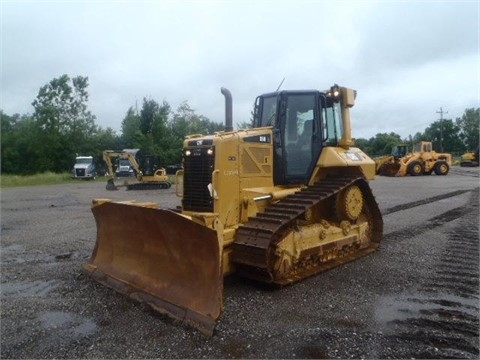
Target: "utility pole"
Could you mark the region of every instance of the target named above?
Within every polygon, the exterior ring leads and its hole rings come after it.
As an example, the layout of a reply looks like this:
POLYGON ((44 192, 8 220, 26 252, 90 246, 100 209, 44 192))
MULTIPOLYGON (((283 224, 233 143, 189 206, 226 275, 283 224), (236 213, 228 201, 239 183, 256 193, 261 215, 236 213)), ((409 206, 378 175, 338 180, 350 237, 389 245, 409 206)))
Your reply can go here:
POLYGON ((442 107, 440 107, 440 111, 437 111, 435 112, 440 114, 440 140, 441 150, 442 154, 444 152, 443 143, 443 113, 448 114, 448 111, 443 111, 442 107))

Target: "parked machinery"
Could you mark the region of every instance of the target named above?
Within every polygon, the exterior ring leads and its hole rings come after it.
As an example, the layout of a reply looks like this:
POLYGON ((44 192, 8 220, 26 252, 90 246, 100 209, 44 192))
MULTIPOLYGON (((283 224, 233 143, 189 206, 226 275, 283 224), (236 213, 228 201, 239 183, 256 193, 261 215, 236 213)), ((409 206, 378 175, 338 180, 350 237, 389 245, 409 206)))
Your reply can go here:
POLYGON ((461 160, 460 165, 462 167, 475 167, 479 166, 479 147, 474 151, 468 151, 461 156, 461 160))
POLYGON ((414 176, 425 175, 429 175, 433 172, 437 175, 444 175, 448 174, 452 161, 452 155, 448 153, 438 153, 433 150, 431 142, 423 141, 414 146, 413 152, 407 153, 407 145, 401 145, 394 148, 397 154, 385 157, 376 159, 377 174, 387 176, 395 176, 399 177, 409 175, 414 176))
POLYGON ((77 179, 81 179, 96 180, 97 172, 94 159, 92 156, 76 156, 75 163, 72 172, 72 178, 77 179))
POLYGON ((408 150, 407 145, 397 145, 392 148, 391 155, 382 156, 374 159, 376 166, 376 174, 384 176, 395 176, 398 172, 401 166, 399 160, 407 154, 408 150))
POLYGON ((121 151, 105 150, 103 153, 103 158, 106 164, 110 178, 107 183, 106 190, 117 190, 119 185, 115 184, 115 179, 123 178, 123 184, 128 190, 151 189, 164 189, 172 187, 165 169, 159 165, 158 157, 149 155, 145 156, 141 156, 139 149, 125 149, 121 151), (114 171, 114 162, 117 164, 114 171))
POLYGON ((223 277, 234 272, 266 284, 287 285, 376 251, 379 246, 383 230, 382 216, 367 181, 375 178, 375 162, 353 144, 349 114, 357 93, 353 90, 335 85, 325 92, 311 90, 273 92, 256 97, 253 128, 233 131, 231 93, 222 87, 226 100, 226 130, 212 135, 192 135, 185 138, 183 152, 183 170, 177 172, 177 177, 183 176, 183 190, 177 189, 182 198, 182 208, 170 210, 160 208, 154 203, 116 202, 103 199, 93 200, 92 209, 97 223, 97 241, 91 258, 83 270, 96 280, 177 319, 182 320, 211 336, 216 321, 223 311, 223 277))
POLYGON ((412 176, 429 175, 433 172, 437 175, 447 175, 452 164, 452 155, 448 153, 438 153, 432 150, 432 142, 422 141, 414 147, 413 152, 406 155, 399 159, 400 167, 396 175, 397 176, 404 176, 408 174, 412 176))

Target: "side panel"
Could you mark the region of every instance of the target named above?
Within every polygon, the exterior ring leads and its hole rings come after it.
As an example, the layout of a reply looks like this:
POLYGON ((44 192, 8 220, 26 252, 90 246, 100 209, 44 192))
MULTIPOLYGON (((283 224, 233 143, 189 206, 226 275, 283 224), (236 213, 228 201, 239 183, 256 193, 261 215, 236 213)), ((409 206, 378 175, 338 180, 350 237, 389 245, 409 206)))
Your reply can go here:
POLYGON ((349 168, 359 168, 367 180, 373 180, 375 177, 375 162, 362 151, 359 148, 351 147, 347 149, 340 147, 324 147, 322 151, 309 183, 311 184, 321 178, 324 171, 329 168, 340 167, 345 167, 345 171, 349 168))

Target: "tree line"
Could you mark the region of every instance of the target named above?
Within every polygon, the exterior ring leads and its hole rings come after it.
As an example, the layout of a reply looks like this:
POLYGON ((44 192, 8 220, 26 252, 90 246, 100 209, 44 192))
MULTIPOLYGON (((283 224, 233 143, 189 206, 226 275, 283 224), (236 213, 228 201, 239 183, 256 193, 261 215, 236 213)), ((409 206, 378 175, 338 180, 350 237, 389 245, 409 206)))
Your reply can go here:
POLYGON ((450 119, 446 119, 435 121, 431 124, 422 132, 418 132, 414 135, 407 138, 401 138, 401 136, 393 132, 389 133, 379 133, 369 139, 356 139, 356 145, 371 156, 387 155, 391 153, 393 146, 404 144, 409 145, 410 151, 414 144, 424 141, 432 141, 433 149, 437 152, 446 152, 455 155, 460 155, 469 150, 475 151, 479 145, 479 138, 480 108, 471 108, 465 110, 463 116, 454 120, 450 119))
POLYGON ((88 109, 88 78, 80 76, 71 78, 67 75, 61 75, 40 88, 37 97, 32 103, 34 110, 33 115, 7 115, 0 109, 1 129, 1 172, 7 174, 31 174, 49 171, 58 173, 72 170, 76 155, 90 155, 101 161, 103 150, 119 150, 127 148, 140 148, 143 154, 156 155, 164 166, 181 163, 183 138, 187 135, 196 133, 211 134, 224 129, 224 124, 216 123, 197 113, 185 101, 174 112, 166 101, 161 104, 152 99, 144 98, 140 111, 134 106, 129 107, 122 122, 120 135, 110 128, 104 129, 96 124, 96 118, 88 109))
MULTIPOLYGON (((153 99, 143 98, 140 111, 133 105, 128 108, 121 124, 121 133, 117 134, 113 129, 100 127, 96 123, 96 118, 88 108, 88 77, 78 76, 71 78, 66 74, 52 80, 40 88, 37 96, 32 103, 34 110, 33 114, 21 114, 7 115, 0 109, 1 131, 1 172, 7 174, 31 174, 49 171, 54 172, 63 172, 72 170, 76 155, 91 155, 98 159, 102 158, 103 150, 109 149, 116 150, 127 148, 140 148, 143 154, 157 155, 164 166, 181 163, 183 138, 189 134, 211 134, 224 129, 224 124, 214 122, 202 115, 196 114, 187 102, 182 103, 174 112, 166 101, 159 103, 153 99)), ((371 156, 389 154, 393 146, 403 143, 415 143, 422 140, 433 142, 434 148, 437 152, 443 147, 444 151, 458 154, 478 148, 479 136, 480 109, 466 109, 462 117, 455 120, 448 119, 433 122, 423 133, 419 132, 409 139, 403 139, 396 133, 380 133, 369 139, 357 139, 355 144, 371 156)), ((239 127, 248 127, 249 122, 243 122, 239 127)))

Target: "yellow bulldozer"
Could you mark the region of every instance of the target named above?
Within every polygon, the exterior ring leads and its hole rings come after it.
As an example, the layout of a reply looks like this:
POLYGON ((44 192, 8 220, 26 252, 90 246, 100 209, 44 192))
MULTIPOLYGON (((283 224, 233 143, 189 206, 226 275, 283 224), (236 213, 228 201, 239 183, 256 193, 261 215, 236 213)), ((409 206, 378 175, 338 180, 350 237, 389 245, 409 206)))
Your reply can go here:
POLYGON ((97 240, 92 256, 83 267, 84 272, 99 282, 148 305, 159 312, 180 320, 212 336, 216 322, 223 310, 223 278, 232 273, 274 286, 287 285, 371 253, 379 247, 383 232, 383 222, 381 214, 368 182, 375 178, 375 162, 353 144, 351 133, 350 108, 355 105, 356 91, 336 85, 325 91, 303 90, 273 92, 258 96, 255 102, 253 128, 233 131, 232 122, 232 97, 229 90, 222 88, 226 111, 225 130, 211 135, 187 135, 183 145, 183 169, 177 172, 177 183, 182 179, 183 186, 175 188, 182 200, 179 209, 165 209, 154 203, 118 202, 102 199, 93 200, 92 209, 97 225, 97 240))
POLYGON ((479 165, 479 147, 474 151, 468 151, 461 155, 461 159, 460 166, 463 167, 478 167, 479 165))
POLYGON ((392 156, 383 157, 375 159, 376 164, 377 174, 385 176, 393 176, 400 177, 408 175, 414 176, 429 175, 433 172, 437 175, 447 175, 452 164, 452 155, 448 153, 437 153, 432 148, 432 142, 423 141, 415 145, 412 152, 407 152, 407 145, 402 145, 392 148, 398 153, 394 155, 392 150, 392 156))
POLYGON ((156 157, 151 155, 141 156, 139 149, 125 149, 121 151, 107 150, 103 151, 103 159, 107 167, 109 177, 106 187, 107 190, 117 190, 119 186, 125 186, 127 190, 163 189, 170 188, 171 184, 165 168, 159 166, 156 157), (123 179, 122 185, 115 184, 115 180, 123 179), (139 165, 140 158, 143 166, 139 165))

